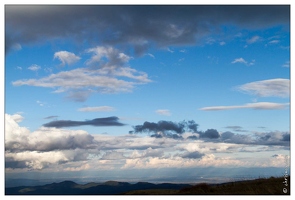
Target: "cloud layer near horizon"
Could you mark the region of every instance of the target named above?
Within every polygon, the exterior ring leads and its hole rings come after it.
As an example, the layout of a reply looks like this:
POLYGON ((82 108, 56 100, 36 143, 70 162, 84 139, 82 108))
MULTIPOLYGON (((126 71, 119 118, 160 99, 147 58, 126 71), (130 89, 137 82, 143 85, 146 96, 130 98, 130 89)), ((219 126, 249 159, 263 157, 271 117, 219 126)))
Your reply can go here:
MULTIPOLYGON (((280 156, 265 158, 260 163, 253 160, 244 161, 235 156, 227 157, 220 156, 219 153, 228 153, 229 156, 231 152, 263 152, 267 150, 273 150, 280 151, 289 148, 290 142, 290 134, 285 132, 268 132, 255 133, 250 136, 238 134, 230 132, 218 133, 219 137, 202 137, 200 133, 198 138, 192 139, 188 137, 197 133, 182 133, 183 139, 179 140, 171 138, 161 138, 133 135, 112 136, 96 134, 90 135, 86 131, 51 128, 43 127, 33 132, 26 128, 18 125, 17 121, 22 118, 20 115, 11 115, 5 114, 5 162, 6 170, 26 170, 69 171, 94 170, 99 166, 100 169, 128 169, 137 168, 141 169, 146 168, 187 168, 199 166, 223 166, 253 166, 261 167, 264 166, 284 166, 280 156)), ((208 136, 215 131, 209 129, 208 133, 204 132, 208 136)))

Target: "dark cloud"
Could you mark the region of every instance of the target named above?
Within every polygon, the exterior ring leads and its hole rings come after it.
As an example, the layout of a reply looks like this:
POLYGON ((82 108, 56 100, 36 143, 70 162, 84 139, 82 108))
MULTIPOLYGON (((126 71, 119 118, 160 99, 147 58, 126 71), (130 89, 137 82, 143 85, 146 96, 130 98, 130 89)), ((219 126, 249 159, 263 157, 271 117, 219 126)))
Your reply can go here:
POLYGON ((51 119, 59 117, 57 116, 50 116, 43 118, 44 119, 51 119))
POLYGON ((196 133, 197 131, 198 124, 196 124, 193 120, 189 121, 183 121, 178 123, 170 121, 165 121, 163 120, 156 123, 152 122, 145 122, 141 125, 133 126, 134 131, 130 131, 129 133, 154 133, 150 136, 153 137, 159 138, 166 137, 177 139, 181 139, 182 138, 181 134, 182 134, 186 131, 196 133))
POLYGON ((160 138, 166 137, 167 138, 179 139, 183 139, 183 137, 179 134, 165 133, 159 132, 161 133, 152 134, 151 137, 160 138))
POLYGON ((183 154, 180 155, 180 157, 185 158, 193 159, 197 159, 202 157, 206 154, 203 154, 197 151, 193 152, 187 152, 183 154))
POLYGON ((287 133, 283 135, 282 141, 289 141, 290 143, 290 134, 287 133))
POLYGON ((204 138, 215 139, 220 137, 220 136, 217 130, 215 129, 208 129, 204 132, 200 132, 199 135, 200 133, 200 138, 204 138))
POLYGON ((228 131, 223 133, 222 133, 220 137, 220 141, 228 143, 243 144, 260 145, 273 146, 271 145, 285 146, 289 146, 290 144, 290 135, 289 133, 281 132, 270 132, 251 134, 236 134, 228 131))
POLYGON ((198 136, 194 135, 190 136, 188 136, 187 139, 196 140, 200 139, 199 138, 198 136))
POLYGON ((224 128, 231 129, 232 131, 239 132, 247 132, 247 130, 245 130, 240 126, 227 126, 224 128))
POLYGON ((16 161, 12 158, 10 157, 6 157, 5 160, 5 168, 9 168, 13 169, 20 168, 26 168, 27 166, 27 165, 25 161, 16 161))
POLYGON ((119 118, 117 117, 109 117, 105 118, 96 118, 92 120, 80 121, 62 120, 57 120, 49 122, 50 123, 43 124, 44 127, 53 127, 57 128, 70 127, 87 125, 96 126, 122 126, 126 125, 119 122, 118 123, 119 118))
POLYGON ((5 5, 5 48, 7 52, 16 44, 20 45, 39 42, 45 42, 56 39, 64 40, 66 38, 73 39, 82 43, 87 41, 88 43, 121 44, 130 45, 134 47, 135 53, 140 54, 147 50, 151 45, 164 46, 186 44, 194 44, 198 42, 205 36, 218 33, 222 30, 220 26, 227 25, 236 25, 237 28, 248 28, 257 29, 270 27, 282 24, 289 25, 290 17, 290 6, 286 5, 271 5, 247 6, 243 5, 233 6, 211 6, 201 5, 191 6, 123 6, 67 5, 5 5))

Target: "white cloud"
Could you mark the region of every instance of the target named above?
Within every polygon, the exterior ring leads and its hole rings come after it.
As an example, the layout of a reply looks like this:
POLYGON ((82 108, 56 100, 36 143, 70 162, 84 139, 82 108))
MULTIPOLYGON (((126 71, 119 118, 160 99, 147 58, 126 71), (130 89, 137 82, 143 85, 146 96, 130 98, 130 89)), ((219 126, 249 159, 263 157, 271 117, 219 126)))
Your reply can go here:
POLYGON ((18 51, 22 49, 22 47, 19 43, 15 43, 12 45, 12 49, 16 51, 18 51))
POLYGON ((58 59, 62 62, 61 65, 64 66, 67 64, 68 65, 74 64, 75 63, 81 59, 79 56, 77 56, 73 53, 66 51, 59 51, 54 54, 54 59, 58 59))
POLYGON ((124 64, 128 62, 132 57, 130 57, 127 55, 112 47, 108 46, 107 47, 101 46, 97 46, 99 47, 91 48, 86 50, 87 53, 91 53, 93 54, 91 58, 85 63, 88 65, 99 63, 105 64, 102 58, 106 58, 108 61, 106 65, 109 66, 113 66, 120 67, 124 64))
POLYGON ((217 157, 213 154, 209 154, 204 156, 200 159, 190 159, 178 157, 161 158, 157 157, 153 157, 141 159, 141 158, 130 159, 126 159, 126 163, 122 168, 122 169, 131 168, 137 169, 158 168, 181 168, 202 167, 212 166, 219 167, 226 167, 231 166, 229 167, 238 166, 244 166, 247 164, 246 163, 240 160, 234 159, 230 157, 217 157))
POLYGON ((241 63, 246 65, 249 66, 254 65, 255 61, 256 60, 251 60, 253 61, 249 62, 242 58, 238 58, 234 59, 231 63, 233 64, 237 63, 241 63))
POLYGON ((151 82, 147 74, 143 72, 139 72, 134 69, 127 67, 123 67, 118 69, 110 68, 105 68, 93 70, 89 69, 83 68, 74 69, 69 71, 63 71, 56 74, 52 74, 46 77, 38 79, 18 80, 11 83, 15 86, 27 85, 31 86, 40 87, 56 88, 55 91, 56 93, 67 92, 69 98, 74 100, 81 101, 85 101, 90 94, 95 92, 102 93, 108 93, 131 92, 136 84, 143 84, 151 82), (126 80, 127 77, 131 80, 126 80), (120 77, 124 77, 121 80, 120 77))
MULTIPOLYGON (((217 167, 274 166, 283 166, 281 155, 270 157, 260 157, 258 162, 256 157, 247 159, 240 154, 235 155, 227 153, 237 152, 248 147, 253 151, 257 147, 247 144, 240 144, 220 142, 216 141, 212 142, 205 140, 191 140, 189 139, 177 140, 170 138, 155 138, 148 136, 130 135, 111 135, 95 134, 91 135, 82 130, 70 130, 40 127, 37 131, 30 132, 27 128, 19 126, 17 122, 23 117, 19 114, 13 115, 5 114, 5 158, 6 170, 14 171, 20 169, 50 171, 77 171, 102 169, 106 170, 121 169, 129 169, 136 168, 140 169, 159 168, 189 168, 213 166, 217 167), (195 156, 182 156, 184 155, 197 155, 195 156), (244 157, 241 160, 239 156, 244 157), (227 156, 232 155, 232 157, 227 156)), ((272 139, 270 142, 282 140, 283 135, 279 132, 271 133, 255 133, 254 136, 258 138, 265 138, 270 134, 272 139)), ((193 133, 186 133, 187 136, 193 133)))
POLYGON ((215 111, 226 110, 239 109, 243 109, 248 108, 246 109, 264 110, 271 110, 284 109, 290 104, 288 103, 280 103, 262 102, 258 102, 254 103, 250 103, 242 105, 224 106, 220 106, 204 107, 199 110, 208 111, 215 111))
POLYGON ((17 67, 18 70, 22 70, 22 67, 18 66, 17 67))
POLYGON ((286 61, 282 66, 283 67, 289 68, 290 66, 290 61, 286 61))
POLYGON ((35 102, 40 106, 44 106, 45 103, 38 100, 35 102))
POLYGON ((78 111, 85 112, 108 112, 116 110, 112 107, 108 106, 100 106, 98 107, 89 107, 79 108, 78 111))
POLYGON ((272 40, 267 43, 269 44, 277 44, 281 41, 277 40, 272 40))
POLYGON ((247 64, 247 60, 246 62, 243 58, 236 58, 235 60, 231 62, 232 64, 239 63, 247 64))
POLYGON ((5 145, 7 150, 16 151, 28 150, 37 151, 49 151, 66 149, 85 148, 83 149, 92 148, 97 145, 96 144, 93 137, 86 132, 82 130, 69 130, 52 128, 48 128, 42 127, 34 132, 30 132, 27 128, 19 126, 17 122, 20 116, 5 114, 5 145))
POLYGON ((160 115, 169 116, 171 115, 171 112, 169 110, 163 109, 158 109, 160 110, 156 110, 155 112, 160 115))
POLYGON ((151 57, 151 58, 155 58, 155 56, 153 54, 149 53, 145 54, 151 57))
POLYGON ((221 41, 219 44, 222 46, 226 44, 224 41, 221 41))
POLYGON ((270 96, 279 97, 287 97, 289 96, 290 84, 290 80, 288 79, 276 78, 278 79, 271 79, 253 82, 248 83, 237 87, 238 90, 241 91, 254 95, 256 95, 262 97, 272 97, 270 96))
POLYGON ((169 48, 167 48, 167 51, 171 53, 174 53, 174 51, 169 48))
POLYGON ((15 115, 11 115, 11 117, 14 121, 18 123, 22 121, 23 121, 24 117, 19 114, 13 114, 15 115))
POLYGON ((251 38, 247 40, 248 45, 249 44, 252 44, 258 41, 259 41, 260 37, 256 35, 257 36, 254 36, 251 38))
MULTIPOLYGON (((94 54, 85 64, 96 64, 87 68, 78 68, 68 71, 64 71, 38 79, 32 79, 18 80, 11 83, 15 86, 19 86, 26 85, 38 87, 42 87, 55 88, 54 93, 59 93, 66 92, 68 98, 75 101, 84 101, 88 98, 90 94, 97 92, 98 93, 108 93, 131 92, 136 84, 145 84, 151 81, 146 73, 138 71, 130 67, 124 65, 132 58, 118 51, 116 48, 100 46, 99 47, 88 49, 87 52, 94 54)), ((77 57, 68 52, 58 52, 54 55, 63 61, 62 62, 69 64, 78 59, 77 57)), ((37 66, 34 66, 30 69, 35 71, 41 68, 37 66)))
POLYGON ((42 68, 38 65, 34 64, 29 67, 27 68, 32 71, 37 71, 41 69, 42 68))

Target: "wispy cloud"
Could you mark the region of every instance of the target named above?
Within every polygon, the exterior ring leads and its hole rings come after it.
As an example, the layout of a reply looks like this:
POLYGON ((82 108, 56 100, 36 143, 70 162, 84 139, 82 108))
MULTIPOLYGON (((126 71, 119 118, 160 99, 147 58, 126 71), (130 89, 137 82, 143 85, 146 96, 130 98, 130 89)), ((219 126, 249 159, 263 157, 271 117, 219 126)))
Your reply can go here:
POLYGON ((169 48, 167 48, 167 51, 171 53, 174 53, 174 51, 169 48))
POLYGON ((231 63, 233 64, 238 63, 244 64, 248 66, 254 65, 255 64, 255 60, 253 60, 250 62, 246 61, 245 59, 241 57, 242 58, 238 58, 234 59, 231 63))
POLYGON ((250 103, 242 105, 224 106, 216 106, 206 107, 200 108, 200 110, 207 111, 220 111, 224 110, 241 109, 246 109, 263 110, 273 110, 284 109, 290 104, 288 103, 281 103, 263 102, 258 102, 254 103, 250 103))
POLYGON ((239 63, 247 64, 247 60, 246 62, 243 58, 236 58, 235 60, 231 62, 232 64, 239 63))
POLYGON ((290 61, 286 61, 282 66, 282 67, 289 68, 290 66, 290 61))
POLYGON ((155 56, 153 54, 149 53, 145 54, 151 57, 151 58, 155 58, 155 56))
POLYGON ((113 66, 120 67, 126 63, 131 59, 131 57, 110 46, 96 46, 98 47, 87 49, 86 51, 87 53, 91 53, 92 55, 92 57, 85 63, 88 65, 98 63, 105 67, 106 66, 113 66), (106 58, 107 60, 107 62, 106 62, 101 58, 106 58))
POLYGON ((158 109, 160 110, 156 110, 155 112, 160 115, 170 116, 171 114, 170 110, 164 109, 158 109))
POLYGON ((94 54, 88 62, 89 63, 100 62, 101 57, 106 55, 109 59, 107 63, 102 63, 103 67, 97 68, 79 68, 67 71, 63 71, 55 74, 50 74, 49 76, 38 79, 18 80, 11 83, 15 86, 19 86, 26 85, 40 87, 56 88, 55 93, 65 92, 68 98, 75 101, 85 101, 89 96, 91 94, 96 92, 101 93, 108 93, 131 92, 136 84, 145 84, 151 82, 146 73, 137 71, 133 68, 122 66, 131 58, 113 48, 97 48, 90 50, 94 52, 94 54), (103 54, 99 55, 100 50, 103 54))
POLYGON ((278 79, 271 79, 253 82, 247 83, 243 85, 236 87, 237 90, 262 97, 272 97, 270 96, 279 97, 288 97, 290 92, 290 80, 288 79, 276 78, 278 79))
POLYGON ((107 112, 114 111, 115 109, 115 108, 108 106, 101 106, 97 107, 89 107, 79 108, 78 111, 83 112, 107 112))
POLYGON ((226 44, 226 42, 222 41, 218 44, 220 44, 222 46, 226 44))
POLYGON ((49 116, 42 119, 51 119, 59 117, 55 115, 53 116, 49 116))
POLYGON ((29 67, 27 68, 32 71, 37 71, 41 69, 42 68, 38 65, 36 64, 34 64, 29 67))
POLYGON ((233 131, 240 132, 247 132, 247 130, 244 130, 243 127, 239 126, 226 126, 225 128, 229 129, 233 131))
POLYGON ((251 38, 247 40, 248 45, 249 44, 251 44, 255 43, 261 39, 261 37, 256 35, 257 36, 254 36, 251 38))
POLYGON ((73 53, 66 51, 59 51, 54 54, 54 59, 59 59, 61 61, 61 65, 64 66, 67 64, 68 65, 70 65, 75 63, 81 59, 79 56, 77 56, 73 53))
POLYGON ((281 41, 277 40, 272 40, 267 43, 269 44, 277 44, 281 41))

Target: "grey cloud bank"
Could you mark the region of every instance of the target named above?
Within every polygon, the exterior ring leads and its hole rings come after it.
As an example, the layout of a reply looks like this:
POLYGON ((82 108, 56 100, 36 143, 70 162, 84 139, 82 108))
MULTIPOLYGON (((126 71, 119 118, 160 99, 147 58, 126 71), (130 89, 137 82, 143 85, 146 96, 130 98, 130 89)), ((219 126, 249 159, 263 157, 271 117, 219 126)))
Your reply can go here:
POLYGON ((256 6, 208 6, 204 5, 188 6, 108 6, 86 5, 82 6, 66 5, 61 6, 51 5, 5 5, 5 17, 6 21, 5 26, 6 31, 5 33, 6 51, 10 50, 17 44, 26 44, 41 41, 48 41, 48 39, 62 39, 69 36, 78 41, 82 41, 89 37, 88 42, 96 43, 99 42, 107 44, 127 44, 133 46, 137 54, 142 54, 151 45, 150 41, 158 46, 164 46, 184 44, 192 44, 197 42, 203 37, 220 31, 219 27, 226 24, 235 25, 240 28, 249 28, 256 29, 274 26, 280 24, 284 24, 288 25, 290 16, 290 7, 282 5, 270 6, 264 5, 256 6))

